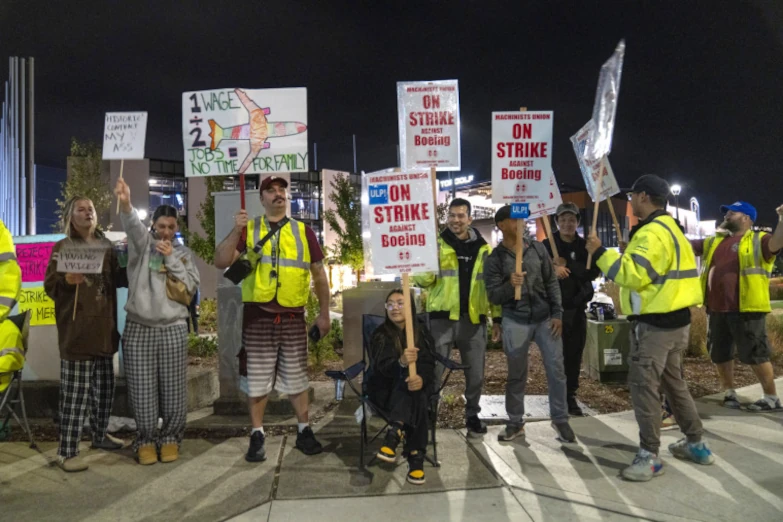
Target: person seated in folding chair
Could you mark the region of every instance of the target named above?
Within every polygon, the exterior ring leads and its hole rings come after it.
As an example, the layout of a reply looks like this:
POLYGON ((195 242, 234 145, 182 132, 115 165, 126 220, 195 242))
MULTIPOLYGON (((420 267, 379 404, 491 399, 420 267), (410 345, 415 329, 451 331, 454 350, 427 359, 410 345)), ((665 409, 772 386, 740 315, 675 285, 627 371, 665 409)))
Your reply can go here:
POLYGON ((21 289, 21 271, 16 259, 15 250, 11 234, 0 220, 0 393, 4 392, 11 382, 14 372, 22 368, 24 364, 24 351, 22 334, 18 326, 8 319, 10 313, 16 304, 21 289))
MULTIPOLYGON (((423 466, 428 437, 427 413, 428 409, 428 398, 435 380, 434 340, 425 326, 413 323, 415 347, 408 347, 405 334, 404 295, 402 289, 395 289, 386 298, 387 319, 372 335, 370 344, 371 364, 366 376, 366 390, 372 402, 389 412, 390 427, 376 458, 393 464, 397 457, 397 448, 404 435, 405 440, 403 454, 407 454, 409 467, 407 479, 411 484, 422 485, 425 481, 423 466), (417 374, 411 378, 408 367, 412 363, 416 363, 417 374)), ((412 317, 416 318, 415 305, 411 300, 412 317)))

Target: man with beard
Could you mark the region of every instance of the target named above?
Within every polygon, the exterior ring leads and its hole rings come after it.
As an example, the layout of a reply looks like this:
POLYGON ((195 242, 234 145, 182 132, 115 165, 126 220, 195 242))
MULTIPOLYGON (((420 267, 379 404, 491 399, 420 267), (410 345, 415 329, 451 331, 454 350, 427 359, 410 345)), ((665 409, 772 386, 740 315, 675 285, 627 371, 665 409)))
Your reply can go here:
MULTIPOLYGON (((487 342, 487 317, 491 313, 484 280, 484 264, 491 249, 479 232, 472 227, 471 206, 469 201, 457 198, 450 202, 447 227, 439 236, 440 272, 420 274, 412 277, 416 285, 427 290, 426 309, 430 317, 430 329, 434 338, 437 352, 448 358, 452 347, 455 343, 460 352, 462 364, 471 366, 466 372, 466 428, 469 436, 481 436, 487 432, 486 426, 478 419, 480 395, 483 387, 485 358, 487 342)), ((493 341, 500 340, 500 312, 498 307, 491 315, 493 322, 493 341)), ((440 380, 442 370, 435 376, 440 380)))
MULTIPOLYGON (((576 233, 580 218, 578 206, 569 202, 559 205, 556 211, 557 230, 553 235, 554 241, 561 258, 555 261, 555 269, 562 294, 563 316, 563 346, 564 364, 567 383, 567 401, 569 415, 581 416, 583 413, 576 400, 582 359, 586 338, 587 320, 585 310, 587 304, 592 298, 594 294, 592 283, 600 274, 600 270, 594 265, 591 269, 586 269, 588 253, 585 247, 586 241, 576 233)), ((552 257, 551 245, 547 242, 543 244, 552 257)))
POLYGON ((691 241, 695 254, 702 257, 701 281, 709 316, 708 345, 711 358, 716 365, 721 385, 725 391, 723 406, 736 409, 741 407, 734 389, 734 360, 733 347, 736 343, 739 361, 750 365, 763 387, 763 397, 746 407, 748 411, 757 412, 782 411, 783 407, 776 393, 773 368, 770 359, 770 348, 766 333, 766 314, 771 312, 769 288, 769 281, 777 253, 783 246, 783 205, 777 208, 779 222, 773 234, 751 230, 758 213, 750 203, 738 201, 721 207, 724 218, 718 235, 691 241))

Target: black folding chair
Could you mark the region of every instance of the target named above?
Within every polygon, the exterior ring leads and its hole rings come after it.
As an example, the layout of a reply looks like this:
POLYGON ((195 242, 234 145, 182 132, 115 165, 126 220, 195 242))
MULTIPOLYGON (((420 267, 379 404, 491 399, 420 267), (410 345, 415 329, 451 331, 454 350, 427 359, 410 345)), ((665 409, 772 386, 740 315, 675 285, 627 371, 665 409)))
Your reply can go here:
MULTIPOLYGON (((366 391, 366 371, 372 364, 370 353, 370 342, 373 332, 386 320, 385 316, 363 314, 362 319, 363 359, 345 370, 337 371, 327 371, 326 375, 338 381, 345 381, 359 399, 362 410, 360 450, 360 469, 365 470, 365 457, 366 447, 373 442, 386 430, 390 423, 388 412, 371 401, 366 391), (368 433, 367 418, 367 411, 368 407, 384 421, 384 426, 370 438, 368 433), (354 381, 361 374, 362 378, 361 386, 354 381)), ((469 369, 468 365, 459 364, 433 351, 436 362, 444 366, 444 372, 440 385, 431 394, 428 401, 428 417, 430 436, 430 442, 433 447, 432 457, 425 453, 425 459, 436 468, 440 466, 437 456, 437 419, 441 392, 447 383, 453 371, 462 371, 469 369)), ((417 314, 417 319, 420 323, 428 325, 428 314, 417 314)), ((374 455, 369 463, 375 460, 374 455)))
MULTIPOLYGON (((0 395, 0 418, 5 412, 5 416, 0 423, 0 435, 7 436, 10 432, 10 420, 12 416, 22 428, 28 437, 30 442, 30 449, 38 449, 27 419, 23 391, 22 368, 10 373, 11 379, 8 386, 0 395), (16 409, 17 405, 19 407, 21 418, 17 413, 16 409)), ((28 340, 30 316, 31 312, 28 310, 21 314, 7 317, 6 320, 14 323, 22 334, 23 348, 24 355, 26 356, 28 348, 28 340)))

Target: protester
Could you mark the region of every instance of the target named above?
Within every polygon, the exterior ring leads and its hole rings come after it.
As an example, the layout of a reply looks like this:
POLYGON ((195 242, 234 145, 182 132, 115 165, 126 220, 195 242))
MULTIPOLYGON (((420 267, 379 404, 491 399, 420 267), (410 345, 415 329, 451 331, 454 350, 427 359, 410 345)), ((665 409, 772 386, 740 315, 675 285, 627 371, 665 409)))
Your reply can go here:
POLYGON ((779 222, 773 234, 752 230, 753 224, 757 218, 757 210, 748 203, 740 201, 720 207, 725 217, 719 228, 725 232, 711 237, 691 241, 695 254, 702 257, 701 281, 709 316, 708 333, 709 354, 716 366, 724 394, 723 405, 730 408, 741 408, 734 386, 734 345, 740 362, 750 365, 762 386, 764 396, 746 407, 748 411, 757 412, 781 411, 783 407, 776 391, 774 371, 770 359, 771 350, 766 332, 766 315, 771 312, 769 282, 774 266, 776 254, 783 248, 783 205, 777 208, 779 222))
POLYGON ((523 273, 516 273, 517 219, 511 218, 511 207, 507 205, 498 210, 495 215, 495 223, 503 234, 503 241, 490 255, 486 263, 486 286, 490 302, 496 305, 502 305, 502 323, 503 345, 508 361, 508 375, 506 391, 506 409, 510 420, 498 439, 502 441, 509 441, 524 434, 525 392, 528 370, 528 353, 531 342, 535 341, 540 350, 546 372, 552 425, 562 442, 575 442, 575 435, 568 422, 568 413, 566 399, 566 379, 563 362, 562 319, 563 311, 560 291, 555 270, 550 257, 542 244, 527 237, 523 237, 523 273), (515 288, 521 286, 521 300, 515 300, 515 288))
POLYGON ((587 241, 587 249, 602 272, 621 287, 622 310, 628 311, 632 329, 629 368, 629 380, 632 403, 640 432, 640 449, 631 465, 620 472, 623 477, 632 481, 648 481, 664 472, 663 463, 659 456, 661 421, 661 390, 665 394, 686 438, 670 445, 669 450, 675 457, 689 459, 700 464, 713 464, 714 458, 706 443, 702 441, 703 428, 694 403, 682 374, 682 358, 688 346, 691 316, 689 306, 701 305, 702 299, 695 259, 678 221, 665 212, 669 184, 658 176, 646 175, 636 180, 631 191, 631 204, 634 215, 641 220, 630 232, 630 241, 624 254, 603 248, 600 241, 593 231, 587 241))
POLYGON ((435 384, 434 340, 425 326, 416 324, 415 304, 411 301, 415 347, 407 347, 404 311, 404 295, 401 289, 394 289, 388 295, 386 300, 387 320, 372 333, 370 345, 370 366, 366 376, 366 390, 372 403, 388 412, 391 421, 382 446, 376 456, 384 462, 395 463, 397 456, 397 447, 404 435, 405 440, 403 454, 408 456, 409 471, 407 477, 408 482, 418 485, 425 483, 423 465, 428 437, 427 410, 429 397, 435 384), (416 366, 416 376, 409 376, 409 366, 414 362, 416 366))
MULTIPOLYGON (((586 306, 591 300, 594 294, 592 283, 601 273, 594 265, 590 270, 586 269, 588 254, 585 247, 586 242, 577 232, 580 216, 578 207, 572 203, 562 203, 556 210, 557 231, 552 234, 560 259, 555 261, 554 266, 561 292, 563 308, 563 348, 568 410, 570 415, 581 416, 583 413, 577 402, 576 395, 578 388, 583 353, 586 340, 587 326, 586 306)), ((553 256, 549 242, 543 242, 549 255, 553 256)))
POLYGON ((178 459, 178 450, 184 434, 187 411, 187 378, 188 304, 199 285, 200 278, 193 255, 187 247, 174 242, 178 226, 176 208, 166 205, 159 206, 153 214, 151 230, 146 229, 131 205, 129 186, 120 177, 114 190, 120 202, 122 223, 128 236, 128 265, 129 293, 125 308, 127 316, 123 339, 123 356, 128 386, 138 431, 134 445, 140 465, 149 465, 157 462, 159 449, 161 462, 171 462, 178 459), (157 430, 159 416, 163 419, 161 431, 157 430))
POLYGON ((0 219, 0 393, 4 392, 10 384, 13 372, 20 370, 24 367, 25 358, 22 332, 13 321, 7 320, 19 297, 22 279, 21 270, 17 260, 12 235, 0 219))
MULTIPOLYGON (((431 329, 437 352, 448 359, 455 343, 459 351, 462 363, 471 367, 465 371, 466 425, 468 436, 481 436, 487 432, 486 425, 477 417, 481 410, 479 403, 484 381, 484 372, 487 342, 487 317, 491 315, 493 322, 493 338, 498 341, 501 335, 499 306, 491 313, 484 280, 484 264, 491 249, 477 229, 472 227, 471 205, 469 201, 460 198, 450 201, 447 226, 440 235, 438 242, 440 257, 440 273, 424 273, 413 276, 414 284, 427 290, 426 309, 429 313, 431 329)), ((436 375, 439 381, 442 376, 442 369, 436 375)))
POLYGON ((92 200, 77 196, 68 199, 63 208, 63 232, 67 237, 54 244, 45 275, 44 289, 54 303, 61 361, 59 405, 59 440, 57 464, 65 471, 74 472, 88 469, 88 465, 79 455, 79 445, 88 407, 93 448, 116 450, 122 448, 122 442, 107 433, 114 397, 114 379, 113 356, 118 351, 119 335, 117 328, 117 304, 116 291, 120 268, 112 244, 97 227, 97 217, 92 200), (56 270, 60 251, 94 246, 105 250, 101 274, 62 273, 56 270))
POLYGON ((307 360, 307 334, 304 308, 310 294, 311 275, 321 310, 315 324, 321 337, 330 331, 330 291, 323 260, 324 256, 315 234, 311 228, 286 216, 288 181, 272 175, 261 182, 259 195, 266 214, 249 222, 245 209, 237 211, 234 228, 216 249, 215 264, 217 268, 227 268, 244 255, 251 267, 242 280, 243 311, 241 365, 247 369, 247 391, 252 429, 246 460, 257 463, 265 460, 263 420, 268 397, 273 388, 288 396, 296 413, 298 422, 297 448, 307 455, 319 454, 323 449, 309 426, 307 360), (241 238, 246 226, 246 239, 241 238))

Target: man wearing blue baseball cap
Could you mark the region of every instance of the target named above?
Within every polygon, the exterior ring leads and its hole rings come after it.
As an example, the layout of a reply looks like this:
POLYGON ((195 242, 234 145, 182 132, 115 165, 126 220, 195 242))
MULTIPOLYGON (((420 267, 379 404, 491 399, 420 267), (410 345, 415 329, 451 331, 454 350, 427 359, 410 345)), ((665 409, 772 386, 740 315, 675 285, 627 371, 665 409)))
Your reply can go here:
POLYGON ((734 389, 734 344, 740 361, 751 366, 763 388, 763 397, 743 409, 753 412, 783 411, 783 407, 776 393, 773 368, 770 359, 770 348, 766 333, 766 315, 771 311, 769 288, 769 281, 777 253, 783 246, 783 204, 776 209, 779 221, 773 234, 753 230, 752 227, 757 218, 757 210, 747 202, 739 201, 719 208, 725 216, 717 235, 691 241, 694 253, 702 258, 701 283, 709 316, 708 333, 708 346, 711 358, 716 365, 722 387, 725 391, 723 406, 738 409, 742 407, 734 389))

